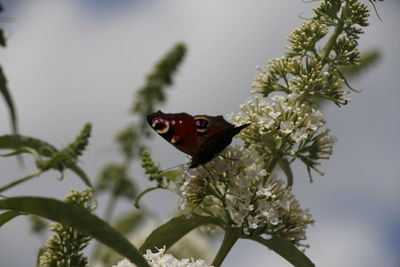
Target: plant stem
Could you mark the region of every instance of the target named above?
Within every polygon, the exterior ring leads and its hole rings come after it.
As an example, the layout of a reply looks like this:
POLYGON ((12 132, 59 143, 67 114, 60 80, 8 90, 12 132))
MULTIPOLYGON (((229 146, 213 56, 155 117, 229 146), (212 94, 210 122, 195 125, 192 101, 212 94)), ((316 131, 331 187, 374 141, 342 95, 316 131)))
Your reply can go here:
POLYGON ((149 192, 150 192, 157 189, 162 189, 161 187, 157 186, 153 187, 148 188, 140 193, 135 199, 134 204, 134 206, 138 209, 140 208, 139 203, 140 200, 143 196, 149 192))
POLYGON ((279 159, 277 155, 273 155, 271 161, 269 163, 267 168, 266 169, 267 175, 264 179, 264 183, 266 183, 268 179, 271 175, 273 170, 277 164, 279 159))
POLYGON ((230 250, 239 238, 241 233, 241 228, 232 228, 230 227, 225 230, 225 233, 223 241, 219 250, 212 264, 214 267, 218 267, 220 266, 230 250))
POLYGON ((344 20, 346 15, 347 5, 346 6, 342 8, 342 11, 340 19, 339 19, 334 31, 332 35, 329 39, 327 43, 324 47, 322 51, 320 56, 322 65, 325 65, 331 51, 339 35, 343 32, 344 24, 344 20))
POLYGON ((42 173, 42 170, 40 169, 36 169, 34 172, 28 175, 10 183, 2 187, 0 187, 0 193, 8 189, 21 183, 31 179, 32 178, 36 177, 42 173))
POLYGON ((110 199, 105 210, 104 216, 104 220, 109 222, 110 223, 111 223, 111 219, 113 211, 114 211, 117 199, 117 196, 114 194, 112 194, 110 199))

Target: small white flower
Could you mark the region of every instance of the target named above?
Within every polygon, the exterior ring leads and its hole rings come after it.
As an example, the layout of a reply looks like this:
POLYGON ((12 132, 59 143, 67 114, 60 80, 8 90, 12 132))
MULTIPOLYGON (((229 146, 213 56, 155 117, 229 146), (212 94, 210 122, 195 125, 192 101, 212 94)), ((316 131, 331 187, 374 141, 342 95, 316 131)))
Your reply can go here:
POLYGON ((267 198, 272 196, 272 193, 269 188, 264 188, 266 187, 259 186, 257 191, 256 194, 258 196, 263 196, 267 197, 267 198))
POLYGON ((272 100, 277 103, 281 103, 285 101, 287 99, 283 96, 279 95, 276 95, 272 97, 272 100))
POLYGON ((293 92, 294 93, 289 94, 287 97, 289 101, 297 100, 296 99, 300 96, 298 94, 293 92))
POLYGON ((257 229, 258 227, 259 220, 258 217, 254 216, 254 217, 250 215, 247 220, 248 220, 249 227, 252 229, 257 229))
POLYGON ((280 124, 280 131, 285 134, 288 134, 292 132, 294 127, 294 123, 291 121, 287 121, 283 122, 283 120, 280 124))
MULTIPOLYGON (((262 129, 264 128, 268 129, 274 124, 274 120, 268 117, 263 117, 259 119, 258 124, 262 129)), ((281 115, 280 114, 280 112, 276 112, 279 113, 277 116, 281 115)), ((274 116, 275 116, 275 113, 272 112, 274 116)))
POLYGON ((320 127, 324 124, 323 115, 319 110, 316 110, 312 109, 312 112, 310 116, 309 117, 309 123, 316 126, 316 127, 320 127))
POLYGON ((116 264, 118 265, 114 265, 111 267, 136 267, 136 265, 132 263, 127 259, 124 259, 120 261, 116 264))
POLYGON ((276 111, 271 111, 267 114, 272 118, 275 119, 279 117, 281 114, 281 112, 280 111, 274 112, 276 111))
POLYGON ((295 132, 291 134, 291 139, 297 143, 298 143, 304 140, 308 137, 308 133, 307 132, 304 128, 301 128, 299 129, 295 132))
MULTIPOLYGON (((196 260, 192 258, 190 259, 182 259, 180 260, 176 258, 171 254, 165 254, 165 245, 164 248, 158 249, 158 252, 154 253, 150 250, 146 250, 146 254, 143 255, 146 260, 150 266, 155 267, 213 267, 209 265, 202 259, 196 260)), ((123 260, 118 263, 119 264, 112 267, 132 267, 136 266, 127 260, 123 260)))
POLYGON ((278 216, 273 216, 272 218, 271 216, 270 222, 272 225, 276 225, 279 224, 280 220, 278 216))

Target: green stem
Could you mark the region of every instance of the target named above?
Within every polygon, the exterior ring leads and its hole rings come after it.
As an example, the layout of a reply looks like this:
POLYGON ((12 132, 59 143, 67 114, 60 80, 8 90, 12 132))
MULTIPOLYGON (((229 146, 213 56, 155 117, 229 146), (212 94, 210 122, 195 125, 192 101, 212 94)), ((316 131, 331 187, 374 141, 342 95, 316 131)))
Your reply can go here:
POLYGON ((158 189, 162 189, 162 187, 156 186, 154 187, 152 187, 148 188, 140 193, 135 199, 134 204, 134 206, 138 209, 140 208, 139 203, 140 199, 146 194, 154 190, 158 189))
POLYGON ((112 214, 115 209, 115 207, 117 199, 117 195, 113 194, 112 195, 109 201, 105 210, 104 216, 104 220, 109 222, 110 224, 111 222, 112 214))
POLYGON ((34 172, 28 175, 10 183, 2 187, 0 187, 0 193, 17 185, 31 179, 32 178, 39 176, 42 172, 42 170, 40 169, 36 169, 34 172))
POLYGON ((346 6, 342 8, 342 13, 337 25, 336 26, 332 35, 329 39, 327 43, 324 47, 322 51, 320 56, 322 65, 325 65, 328 59, 330 53, 339 35, 343 32, 344 26, 344 20, 347 12, 347 4, 346 6))
POLYGON ((267 175, 264 179, 264 183, 266 183, 268 179, 271 175, 273 170, 277 164, 279 159, 279 156, 275 154, 273 154, 272 157, 271 161, 269 163, 267 168, 266 169, 267 175))
POLYGON ((230 227, 225 230, 225 233, 223 241, 219 250, 212 264, 215 267, 220 267, 222 263, 233 246, 239 238, 241 234, 241 228, 230 228, 230 227))

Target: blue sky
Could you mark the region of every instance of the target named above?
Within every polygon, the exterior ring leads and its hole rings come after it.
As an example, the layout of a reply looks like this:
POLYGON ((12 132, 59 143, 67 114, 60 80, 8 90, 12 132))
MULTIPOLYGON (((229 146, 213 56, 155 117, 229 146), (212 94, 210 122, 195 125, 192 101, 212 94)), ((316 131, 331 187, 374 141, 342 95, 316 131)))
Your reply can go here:
MULTIPOLYGON (((169 92, 169 101, 161 110, 169 112, 187 112, 193 114, 226 114, 239 111, 238 106, 250 96, 250 86, 257 65, 264 65, 266 60, 283 55, 287 35, 302 23, 298 15, 304 12, 306 16, 313 5, 291 0, 268 1, 256 0, 243 1, 231 0, 109 1, 54 1, 48 0, 26 1, 6 1, 6 7, 12 3, 18 3, 12 9, 13 23, 7 23, 8 46, 0 52, 0 61, 6 72, 18 110, 22 133, 43 138, 59 146, 65 145, 73 138, 85 122, 90 121, 94 124, 91 145, 81 161, 93 178, 103 163, 116 158, 117 152, 112 143, 114 133, 129 122, 128 109, 136 89, 140 87, 146 74, 157 60, 176 42, 182 41, 188 44, 189 53, 177 77, 175 86, 169 92)), ((340 109, 331 104, 323 109, 329 127, 338 139, 332 159, 323 163, 321 169, 327 174, 323 177, 316 176, 314 184, 309 184, 306 172, 301 164, 295 164, 295 192, 303 207, 309 207, 317 223, 308 230, 310 248, 306 252, 318 266, 399 266, 400 187, 399 142, 400 121, 398 107, 400 92, 397 79, 400 66, 399 45, 400 37, 398 32, 400 4, 395 1, 386 1, 378 5, 382 23, 372 13, 370 26, 360 41, 362 49, 379 48, 382 53, 382 60, 359 79, 351 80, 354 87, 363 89, 363 93, 351 95, 352 103, 340 109)), ((37 250, 43 241, 29 236, 28 225, 22 217, 0 229, 0 266, 31 266, 37 250)), ((43 195, 61 198, 73 187, 82 189, 83 185, 71 173, 61 182, 56 179, 57 173, 50 173, 10 191, 9 195, 43 195)), ((284 260, 254 243, 243 241, 238 244, 227 259, 226 266, 290 266, 284 260)), ((184 156, 160 138, 154 138, 151 144, 154 156, 165 168, 182 163, 184 156)), ((157 192, 145 199, 149 208, 162 211, 159 216, 166 218, 172 216, 177 200, 172 194, 157 192)), ((28 170, 19 170, 14 161, 1 159, 0 164, 4 183, 22 175, 28 170)), ((0 135, 10 131, 5 106, 0 104, 0 135)), ((142 189, 149 185, 138 172, 135 176, 142 189)), ((124 208, 134 208, 127 203, 124 208)))

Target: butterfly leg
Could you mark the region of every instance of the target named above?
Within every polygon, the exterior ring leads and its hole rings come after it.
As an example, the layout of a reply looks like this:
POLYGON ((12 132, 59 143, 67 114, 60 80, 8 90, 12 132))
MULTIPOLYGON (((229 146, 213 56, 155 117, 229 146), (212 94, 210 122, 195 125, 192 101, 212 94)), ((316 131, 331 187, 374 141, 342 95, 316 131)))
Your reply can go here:
POLYGON ((216 183, 217 181, 210 170, 207 168, 205 164, 200 165, 208 172, 211 179, 216 183))
POLYGON ((210 182, 209 185, 212 190, 213 190, 217 197, 222 197, 223 195, 223 193, 219 190, 217 180, 210 170, 204 165, 206 164, 202 164, 203 168, 208 172, 213 182, 214 183, 210 182))
POLYGON ((238 161, 240 159, 235 159, 227 157, 221 154, 219 154, 217 155, 225 159, 234 161, 238 161))

